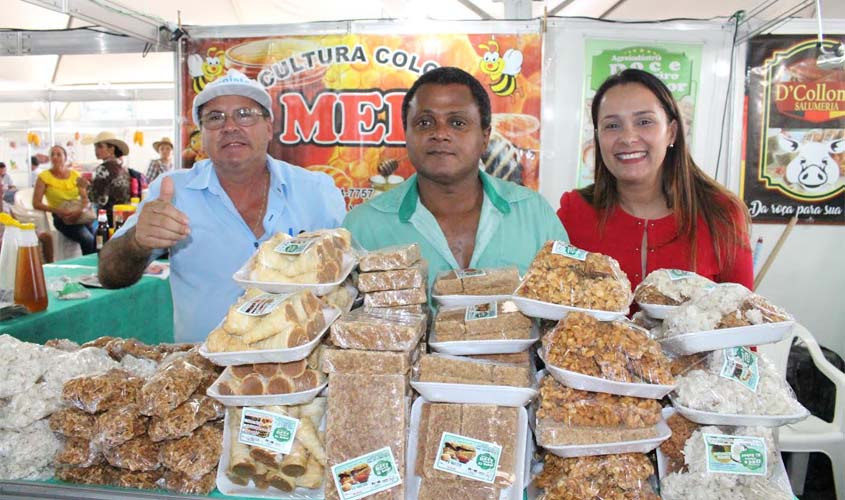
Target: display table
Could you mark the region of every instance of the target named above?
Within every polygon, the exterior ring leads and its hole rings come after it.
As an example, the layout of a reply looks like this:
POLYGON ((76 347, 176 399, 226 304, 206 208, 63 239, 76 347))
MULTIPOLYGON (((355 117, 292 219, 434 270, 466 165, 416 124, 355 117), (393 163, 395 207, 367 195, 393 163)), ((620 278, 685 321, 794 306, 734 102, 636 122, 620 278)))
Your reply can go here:
POLYGON ((241 500, 261 500, 253 497, 235 497, 223 495, 217 489, 207 496, 197 495, 184 495, 158 490, 150 490, 130 489, 101 486, 91 486, 79 484, 72 484, 54 480, 50 481, 0 481, 0 498, 28 500, 38 498, 54 500, 115 500, 138 499, 189 499, 206 500, 210 498, 237 498, 241 500))
MULTIPOLYGON (((113 290, 90 288, 91 298, 79 300, 59 300, 54 292, 49 292, 49 307, 44 311, 0 322, 0 334, 6 333, 24 341, 42 344, 46 341, 55 338, 66 338, 81 344, 102 336, 133 337, 147 344, 173 342, 173 308, 169 280, 146 276, 134 285, 123 289, 113 290)), ((95 253, 90 255, 45 265, 44 273, 48 286, 51 279, 67 276, 73 278, 97 273, 98 257, 95 253)))

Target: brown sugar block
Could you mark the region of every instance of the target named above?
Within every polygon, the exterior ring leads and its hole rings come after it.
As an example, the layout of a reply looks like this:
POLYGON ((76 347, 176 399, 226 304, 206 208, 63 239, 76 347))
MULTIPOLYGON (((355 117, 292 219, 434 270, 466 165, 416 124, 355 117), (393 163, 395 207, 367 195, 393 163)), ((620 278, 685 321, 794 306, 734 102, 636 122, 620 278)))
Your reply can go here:
POLYGON ((500 497, 500 490, 495 487, 472 481, 465 481, 453 479, 441 479, 423 478, 420 483, 418 500, 498 500, 500 497))
POLYGON ((423 453, 425 458, 422 468, 416 471, 417 475, 429 478, 452 479, 456 478, 453 474, 435 470, 434 466, 439 457, 439 445, 444 432, 460 434, 462 410, 461 405, 453 404, 430 404, 428 423, 426 431, 426 442, 419 442, 418 453, 423 453))
POLYGON ((398 245, 372 251, 365 253, 360 259, 359 264, 360 270, 364 272, 396 270, 397 269, 406 269, 410 267, 420 260, 420 249, 418 244, 413 243, 406 245, 398 245))
POLYGON ((364 294, 364 304, 368 307, 392 307, 428 303, 427 291, 425 286, 399 290, 391 290, 376 292, 372 292, 364 294))
MULTIPOLYGON (((329 393, 327 406, 325 439, 327 458, 327 485, 333 485, 330 476, 330 467, 389 445, 404 485, 406 435, 408 430, 408 413, 406 395, 407 376, 398 375, 332 374, 329 380, 329 393)), ((381 499, 400 500, 404 498, 404 486, 400 485, 375 496, 381 499)), ((337 489, 328 486, 325 493, 327 500, 338 500, 337 489)))
POLYGON ((401 312, 383 312, 375 313, 356 309, 342 316, 331 325, 331 341, 333 345, 346 349, 354 349, 384 351, 410 351, 415 348, 426 329, 426 319, 423 315, 401 312))
POLYGON ((463 293, 469 295, 508 295, 512 294, 519 284, 519 270, 515 267, 483 269, 484 274, 469 276, 463 278, 463 293))
POLYGON ((497 364, 493 366, 492 381, 494 385, 510 386, 515 387, 530 387, 532 384, 532 371, 526 367, 511 365, 497 364))
POLYGON ((455 271, 449 271, 442 274, 439 274, 436 279, 433 286, 433 294, 441 296, 448 295, 458 295, 463 294, 463 289, 462 280, 456 276, 455 271))
POLYGON ((465 308, 449 309, 441 310, 434 319, 434 329, 437 340, 444 341, 446 339, 463 339, 466 335, 467 330, 464 319, 466 312, 465 308))
POLYGON ((497 424, 493 429, 493 434, 491 441, 502 445, 502 453, 500 459, 495 481, 496 486, 502 487, 506 487, 510 485, 515 481, 517 473, 516 468, 516 437, 520 431, 518 427, 518 408, 497 407, 496 420, 497 424))
POLYGON ((320 370, 326 373, 349 373, 372 374, 404 374, 409 372, 416 352, 367 351, 354 349, 326 349, 323 353, 320 370))
POLYGON ((468 334, 496 331, 525 330, 529 332, 532 325, 531 319, 521 313, 512 301, 500 301, 496 303, 496 313, 494 317, 466 320, 466 327, 468 334))
POLYGON ((370 292, 416 288, 427 286, 427 273, 426 268, 418 264, 425 261, 419 261, 417 266, 407 269, 376 272, 363 272, 358 275, 358 289, 362 292, 370 292))
POLYGON ((419 381, 424 382, 461 383, 468 384, 492 384, 493 378, 493 368, 495 364, 453 356, 441 356, 426 354, 421 357, 419 367, 419 381))
POLYGON ((527 350, 522 352, 505 354, 470 355, 467 358, 490 361, 500 363, 526 365, 530 365, 530 354, 527 350))
POLYGON ((418 427, 417 442, 417 448, 415 466, 415 471, 418 476, 424 476, 425 452, 425 447, 428 440, 428 431, 430 415, 431 403, 424 403, 421 407, 418 427))

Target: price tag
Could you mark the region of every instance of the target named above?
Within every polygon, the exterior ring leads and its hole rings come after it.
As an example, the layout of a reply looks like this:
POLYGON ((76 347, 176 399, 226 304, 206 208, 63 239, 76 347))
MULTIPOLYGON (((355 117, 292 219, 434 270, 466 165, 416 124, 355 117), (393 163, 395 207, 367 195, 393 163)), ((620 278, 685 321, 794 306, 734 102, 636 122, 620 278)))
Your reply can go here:
POLYGON ((486 276, 487 273, 483 270, 479 269, 467 268, 468 269, 455 270, 456 277, 459 279, 471 278, 476 277, 486 276))
POLYGON ((314 237, 298 237, 289 239, 281 243, 273 249, 278 253, 289 255, 299 255, 303 253, 320 238, 314 237))
POLYGON ((736 347, 734 348, 728 348, 723 350, 724 361, 720 374, 721 377, 730 379, 735 381, 755 393, 760 379, 757 354, 744 347, 736 347))
POLYGON ((434 469, 486 483, 494 483, 502 450, 500 445, 450 433, 444 432, 441 438, 437 456, 434 465, 434 469))
POLYGON ((560 255, 581 261, 585 261, 588 254, 588 252, 562 241, 555 241, 552 248, 552 254, 560 255))
POLYGON ((268 293, 264 293, 242 304, 237 310, 239 313, 250 316, 260 316, 267 315, 278 307, 287 297, 287 295, 283 295, 268 293))
POLYGON ((493 319, 497 318, 497 302, 492 302, 481 304, 477 304, 466 308, 465 317, 465 321, 472 321, 486 319, 493 319))
POLYGON ((394 487, 402 483, 390 446, 378 450, 344 462, 331 467, 331 473, 336 489, 341 500, 353 500, 365 497, 394 487))
POLYGON ((253 408, 245 407, 242 411, 238 441, 247 445, 261 447, 276 453, 283 454, 289 454, 299 425, 300 420, 282 415, 253 408))
POLYGON ((711 473, 717 473, 767 476, 767 447, 763 438, 752 436, 735 436, 704 433, 703 437, 706 449, 707 471, 711 473))

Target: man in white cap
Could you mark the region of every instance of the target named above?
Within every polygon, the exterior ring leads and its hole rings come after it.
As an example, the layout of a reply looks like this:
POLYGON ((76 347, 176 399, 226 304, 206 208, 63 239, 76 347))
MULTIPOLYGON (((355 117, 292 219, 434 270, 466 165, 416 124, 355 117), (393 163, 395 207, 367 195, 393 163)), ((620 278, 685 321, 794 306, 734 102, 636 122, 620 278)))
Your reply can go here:
POLYGON ((99 279, 108 288, 125 287, 138 281, 149 262, 169 249, 171 269, 170 281, 174 307, 174 333, 176 342, 200 342, 214 329, 243 290, 233 281, 232 276, 254 253, 259 244, 280 231, 290 234, 339 226, 346 210, 343 197, 330 176, 300 168, 272 158, 266 152, 272 133, 273 114, 270 95, 258 83, 231 69, 227 75, 207 85, 193 100, 193 120, 202 129, 203 147, 210 157, 195 164, 192 169, 165 173, 150 186, 150 194, 133 215, 100 252, 99 279))

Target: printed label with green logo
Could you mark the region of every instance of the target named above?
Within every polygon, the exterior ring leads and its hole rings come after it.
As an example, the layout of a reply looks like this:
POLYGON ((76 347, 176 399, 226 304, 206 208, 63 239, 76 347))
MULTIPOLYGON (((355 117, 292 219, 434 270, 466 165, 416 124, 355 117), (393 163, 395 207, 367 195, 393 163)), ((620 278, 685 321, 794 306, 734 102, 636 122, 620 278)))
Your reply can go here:
POLYGON ((266 315, 274 310, 283 302, 287 295, 283 294, 264 293, 242 304, 237 310, 239 313, 250 316, 261 316, 266 315))
POLYGON ((721 377, 730 379, 735 381, 755 393, 760 379, 758 364, 758 358, 755 353, 744 347, 736 347, 734 348, 728 348, 723 350, 724 361, 720 374, 721 377))
POLYGON ((588 252, 562 241, 555 241, 552 250, 552 254, 556 254, 561 255, 581 261, 585 261, 588 254, 588 252))
POLYGON ((434 464, 434 469, 487 483, 493 483, 495 478, 502 450, 502 446, 492 443, 486 442, 455 434, 443 432, 438 450, 437 458, 434 464))
POLYGON ((480 269, 466 268, 468 269, 456 270, 455 273, 457 278, 460 279, 485 276, 487 274, 484 270, 480 269))
POLYGON ((390 446, 369 453, 349 460, 331 467, 331 473, 335 487, 341 500, 356 500, 394 487, 402 483, 390 446))
POLYGON ((485 319, 495 319, 497 316, 497 302, 492 302, 481 304, 477 304, 466 308, 465 317, 465 321, 471 321, 485 319))
POLYGON ((299 255, 305 252, 318 238, 313 237, 311 238, 303 238, 297 237, 285 241, 276 246, 274 250, 278 253, 289 255, 299 255))
POLYGON ((711 473, 718 473, 765 476, 767 472, 767 447, 763 438, 752 436, 735 436, 704 433, 703 437, 706 449, 707 471, 711 473))
POLYGON ((671 281, 675 281, 680 280, 687 279, 695 274, 691 272, 681 270, 673 269, 669 269, 668 272, 671 281))
POLYGON ((247 445, 261 447, 276 453, 285 454, 290 453, 299 424, 299 420, 283 415, 253 408, 245 407, 242 411, 238 441, 247 445))

